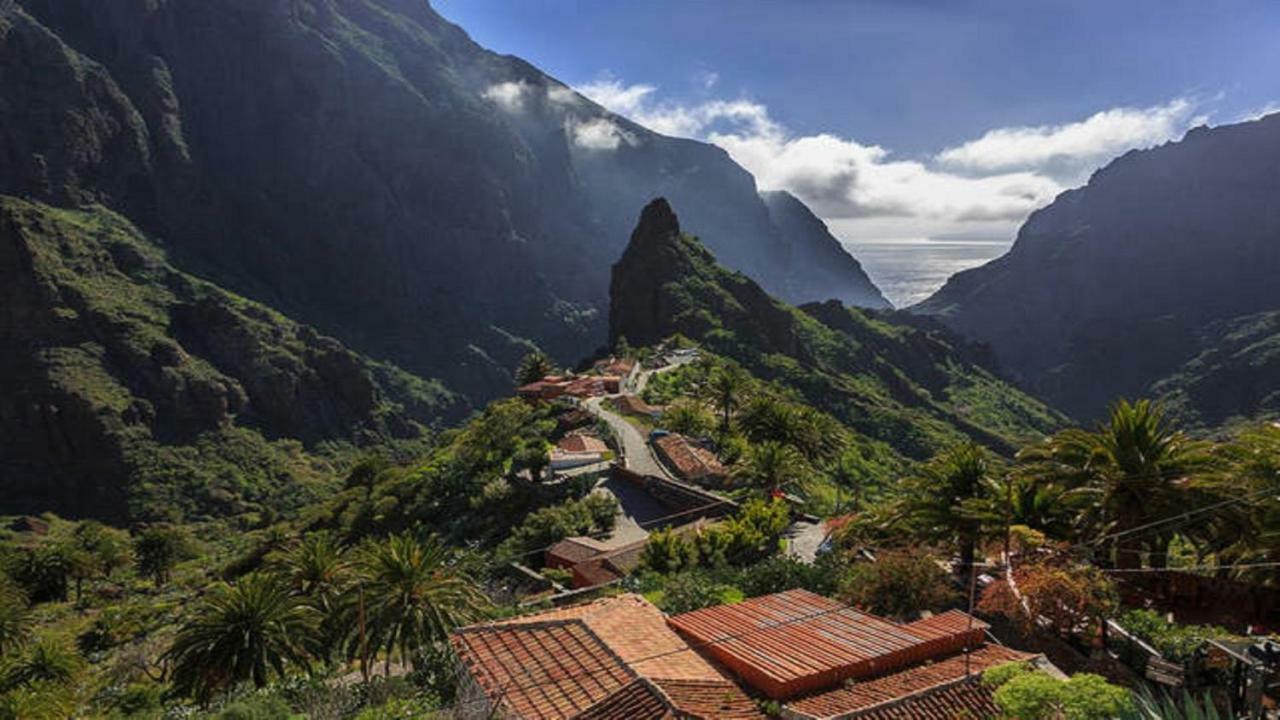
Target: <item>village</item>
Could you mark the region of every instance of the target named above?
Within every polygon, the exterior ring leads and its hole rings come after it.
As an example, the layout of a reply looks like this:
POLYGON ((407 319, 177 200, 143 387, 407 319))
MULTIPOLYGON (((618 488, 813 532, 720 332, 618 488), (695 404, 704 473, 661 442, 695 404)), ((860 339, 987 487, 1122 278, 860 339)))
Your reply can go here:
MULTIPOLYGON (((1002 552, 980 558, 967 577, 960 559, 937 563, 956 583, 960 607, 902 622, 799 588, 673 614, 666 613, 633 587, 652 537, 694 539, 741 510, 743 497, 710 438, 672 432, 663 425, 665 407, 644 400, 646 386, 654 378, 700 360, 697 348, 660 347, 645 361, 609 356, 579 374, 549 374, 518 387, 517 395, 529 403, 558 405, 562 436, 549 451, 545 470, 534 481, 549 484, 592 477, 595 492, 617 500, 615 526, 607 533, 566 537, 512 568, 523 589, 526 615, 458 629, 451 638, 461 677, 457 705, 464 717, 573 718, 787 718, 792 719, 993 717, 999 715, 992 678, 1031 672, 1069 689, 1084 670, 1176 692, 1201 693, 1252 717, 1269 717, 1280 678, 1280 645, 1242 639, 1256 628, 1233 623, 1240 635, 1189 640, 1175 651, 1156 647, 1118 617, 1101 616, 1088 628, 1069 612, 1066 620, 1042 600, 1019 595, 1018 583, 1017 562, 1034 559, 1036 549, 1007 542, 1002 552), (976 606, 978 595, 1007 581, 1019 613, 1037 618, 1030 630, 993 615, 993 608, 976 606)), ((1270 617, 1274 600, 1238 583, 1184 574, 1166 578, 1134 576, 1120 586, 1124 600, 1135 607, 1158 597, 1187 623, 1270 617)), ((779 557, 813 566, 848 519, 808 515, 800 498, 774 489, 769 501, 786 505, 787 524, 778 547, 779 557)), ((874 564, 874 549, 859 551, 874 564)))

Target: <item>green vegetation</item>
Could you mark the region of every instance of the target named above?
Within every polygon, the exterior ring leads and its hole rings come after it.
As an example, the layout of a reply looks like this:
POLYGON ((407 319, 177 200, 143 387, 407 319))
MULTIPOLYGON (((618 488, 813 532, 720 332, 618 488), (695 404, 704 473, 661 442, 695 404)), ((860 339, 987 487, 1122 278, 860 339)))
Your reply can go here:
POLYGON ((1100 676, 1086 673, 1078 674, 1064 681, 1040 672, 1027 665, 1014 663, 993 668, 984 673, 983 682, 995 688, 995 701, 1005 717, 1014 720, 1105 720, 1134 717, 1137 705, 1129 690, 1108 683, 1100 676))
POLYGON ((13 500, 7 511, 58 511, 116 520, 171 520, 299 508, 332 485, 358 445, 423 443, 432 420, 451 411, 456 399, 434 384, 363 357, 272 310, 173 268, 162 248, 119 215, 100 207, 71 210, 0 197, 0 237, 27 261, 6 264, 0 280, 14 291, 5 301, 24 318, 0 350, 0 394, 57 420, 57 433, 47 434, 41 422, 8 423, 0 434, 0 462, 7 467, 0 493, 13 500))

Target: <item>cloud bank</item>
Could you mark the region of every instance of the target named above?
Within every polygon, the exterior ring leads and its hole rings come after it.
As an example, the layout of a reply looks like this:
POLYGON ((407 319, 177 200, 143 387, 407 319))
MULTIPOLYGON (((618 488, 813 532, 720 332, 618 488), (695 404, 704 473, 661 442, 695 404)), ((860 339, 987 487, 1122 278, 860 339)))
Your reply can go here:
POLYGON ((1195 115, 1196 102, 1182 97, 1148 108, 1112 108, 1079 120, 1058 125, 996 128, 974 139, 921 158, 897 158, 890 149, 834 134, 796 135, 772 118, 766 106, 747 99, 716 99, 687 104, 661 99, 654 85, 630 84, 608 77, 576 87, 582 94, 609 109, 659 133, 705 140, 717 144, 756 176, 760 189, 784 189, 803 199, 844 238, 926 237, 941 234, 984 234, 990 237, 1011 237, 1015 228, 1030 212, 1049 203, 1060 191, 1084 182, 1092 171, 1128 149, 1149 147, 1176 138, 1205 117, 1195 115))

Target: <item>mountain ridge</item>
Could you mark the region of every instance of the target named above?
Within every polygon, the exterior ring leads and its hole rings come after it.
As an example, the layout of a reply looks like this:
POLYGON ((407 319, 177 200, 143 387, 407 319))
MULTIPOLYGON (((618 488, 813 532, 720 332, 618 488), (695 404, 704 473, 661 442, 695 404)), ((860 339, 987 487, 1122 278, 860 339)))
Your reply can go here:
POLYGON ((793 308, 771 297, 746 275, 719 267, 713 254, 694 237, 685 233, 669 203, 660 198, 645 206, 627 248, 611 271, 610 342, 652 346, 676 334, 695 340, 712 352, 733 359, 764 380, 780 382, 867 437, 886 442, 905 458, 923 458, 960 439, 971 438, 1002 452, 1010 453, 1018 442, 1053 430, 1064 420, 1058 413, 1001 380, 989 365, 989 356, 935 322, 894 312, 849 308, 833 300, 793 308))
POLYGON ((791 223, 788 233, 778 229, 751 176, 714 145, 657 135, 596 105, 523 60, 486 51, 423 2, 407 0, 322 0, 316 3, 172 0, 163 3, 105 4, 83 0, 22 0, 3 9, 0 52, 11 58, 35 46, 66 71, 54 82, 35 82, 34 68, 17 62, 6 93, 26 92, 23 102, 0 108, 0 120, 26 134, 5 139, 0 156, 22 161, 0 165, 0 192, 62 204, 103 202, 169 243, 174 262, 222 285, 275 307, 374 357, 386 359, 480 401, 506 392, 517 360, 536 345, 567 363, 593 350, 605 335, 608 266, 621 250, 635 207, 656 193, 680 198, 722 256, 786 297, 886 304, 853 257, 828 253, 835 242, 824 227, 791 223), (67 158, 54 149, 82 146, 67 158), (815 297, 804 296, 812 275, 815 297))
POLYGON ((1189 131, 1181 141, 1127 153, 1095 173, 1086 186, 1062 193, 1053 203, 1029 216, 1009 253, 983 266, 954 275, 945 286, 910 311, 931 315, 972 339, 990 344, 1003 366, 1056 405, 1081 419, 1096 417, 1115 397, 1155 393, 1154 386, 1207 348, 1205 329, 1212 324, 1280 307, 1280 211, 1272 199, 1280 188, 1280 114, 1254 121, 1189 131))

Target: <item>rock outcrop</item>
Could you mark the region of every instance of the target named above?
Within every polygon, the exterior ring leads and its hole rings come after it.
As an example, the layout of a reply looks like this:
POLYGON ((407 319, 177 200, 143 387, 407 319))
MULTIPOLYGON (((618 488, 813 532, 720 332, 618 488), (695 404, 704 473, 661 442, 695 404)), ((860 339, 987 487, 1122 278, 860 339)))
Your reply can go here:
POLYGON ((677 334, 694 339, 712 351, 738 361, 758 376, 790 386, 815 406, 833 414, 870 439, 886 443, 904 457, 924 458, 956 439, 971 437, 1002 452, 1011 452, 1016 443, 1057 427, 1062 416, 998 378, 985 351, 971 346, 936 322, 902 313, 851 308, 833 300, 794 308, 772 297, 750 278, 719 266, 714 256, 698 239, 683 233, 675 213, 665 199, 656 199, 644 208, 628 245, 611 272, 610 337, 614 343, 624 338, 632 345, 651 345, 677 334))

